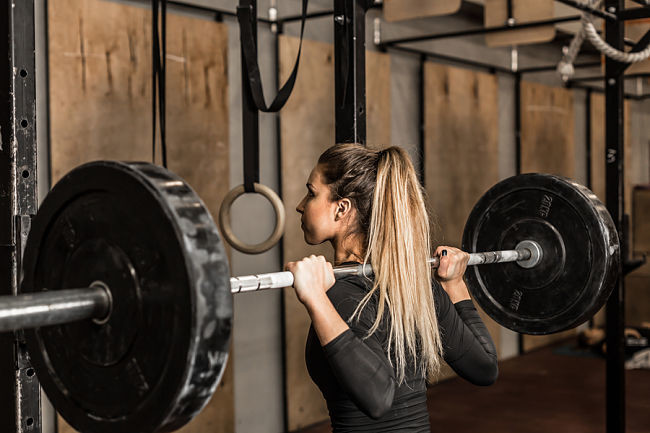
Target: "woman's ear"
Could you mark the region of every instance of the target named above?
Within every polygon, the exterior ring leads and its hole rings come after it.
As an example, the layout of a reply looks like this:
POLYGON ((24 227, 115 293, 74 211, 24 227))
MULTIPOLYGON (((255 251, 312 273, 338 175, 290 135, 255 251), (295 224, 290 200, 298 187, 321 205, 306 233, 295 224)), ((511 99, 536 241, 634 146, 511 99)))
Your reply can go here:
POLYGON ((350 214, 352 207, 352 203, 347 197, 338 201, 336 211, 335 220, 342 220, 346 218, 350 214))

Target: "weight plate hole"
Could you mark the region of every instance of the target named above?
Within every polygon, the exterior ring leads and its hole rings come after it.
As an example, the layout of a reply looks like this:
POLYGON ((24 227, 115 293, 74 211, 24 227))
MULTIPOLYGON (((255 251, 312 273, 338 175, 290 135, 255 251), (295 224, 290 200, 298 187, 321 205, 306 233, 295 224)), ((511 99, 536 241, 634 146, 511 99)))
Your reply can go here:
POLYGON ((26 374, 29 378, 30 377, 34 376, 35 372, 33 368, 29 368, 26 370, 26 374))
POLYGON ((21 120, 21 126, 24 128, 26 128, 28 125, 29 124, 27 120, 26 119, 22 119, 24 120, 21 120))
POLYGON ((21 69, 20 72, 20 76, 24 78, 27 77, 28 74, 26 70, 25 69, 21 69))
POLYGON ((106 316, 98 318, 92 318, 93 322, 99 325, 103 325, 107 323, 111 316, 113 309, 113 301, 112 294, 108 286, 104 282, 100 281, 95 281, 89 285, 92 287, 98 287, 104 290, 107 296, 108 300, 108 306, 106 316))
POLYGON ((23 170, 22 173, 22 177, 24 178, 28 178, 30 173, 29 172, 28 170, 23 170))
POLYGON ((27 418, 26 423, 27 426, 32 426, 34 423, 34 419, 32 417, 28 417, 30 418, 27 418))

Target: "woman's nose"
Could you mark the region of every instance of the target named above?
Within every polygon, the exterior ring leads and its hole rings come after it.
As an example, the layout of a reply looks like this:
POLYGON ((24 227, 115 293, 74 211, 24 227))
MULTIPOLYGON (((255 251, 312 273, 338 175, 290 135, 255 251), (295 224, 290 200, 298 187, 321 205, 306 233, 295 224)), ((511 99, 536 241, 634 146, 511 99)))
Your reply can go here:
POLYGON ((305 213, 304 212, 304 197, 298 204, 296 208, 296 211, 301 214, 305 213))

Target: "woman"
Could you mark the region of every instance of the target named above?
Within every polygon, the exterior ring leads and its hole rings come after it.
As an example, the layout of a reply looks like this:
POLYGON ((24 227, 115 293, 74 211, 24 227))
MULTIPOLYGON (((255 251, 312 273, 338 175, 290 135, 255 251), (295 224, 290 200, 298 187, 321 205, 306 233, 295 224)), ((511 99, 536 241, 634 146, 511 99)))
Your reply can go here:
POLYGON ((438 247, 435 253, 441 258, 435 281, 426 259, 431 255, 428 217, 421 188, 411 161, 405 151, 395 146, 380 151, 348 144, 332 146, 322 154, 307 183, 308 192, 298 206, 306 242, 310 244, 332 243, 336 264, 372 263, 375 277, 349 276, 335 281, 331 265, 321 256, 288 263, 286 268, 293 272, 295 292, 313 320, 306 345, 306 361, 310 375, 326 399, 334 432, 370 431, 375 432, 430 432, 426 400, 426 381, 434 379, 443 358, 459 375, 476 384, 489 385, 497 379, 497 358, 493 342, 471 301, 463 278, 469 255, 452 247, 438 247))

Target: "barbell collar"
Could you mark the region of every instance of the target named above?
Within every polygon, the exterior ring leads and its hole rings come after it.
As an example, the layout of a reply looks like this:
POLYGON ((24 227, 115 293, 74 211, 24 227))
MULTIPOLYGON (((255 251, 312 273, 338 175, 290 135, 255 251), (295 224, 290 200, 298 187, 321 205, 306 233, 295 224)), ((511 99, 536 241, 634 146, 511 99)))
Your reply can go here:
POLYGON ((92 286, 87 288, 57 290, 38 292, 13 296, 3 296, 0 300, 0 332, 62 324, 90 318, 101 320, 109 314, 111 307, 111 300, 109 292, 102 286, 92 286))

